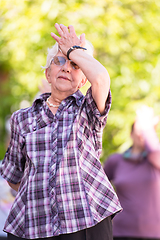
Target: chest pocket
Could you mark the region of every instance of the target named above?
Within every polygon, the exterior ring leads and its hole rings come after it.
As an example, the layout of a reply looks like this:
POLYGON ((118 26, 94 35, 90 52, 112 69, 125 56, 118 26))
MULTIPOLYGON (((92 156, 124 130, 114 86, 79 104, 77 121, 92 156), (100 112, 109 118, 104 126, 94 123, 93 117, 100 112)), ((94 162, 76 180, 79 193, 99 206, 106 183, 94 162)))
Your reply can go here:
POLYGON ((38 166, 42 166, 45 164, 49 164, 48 162, 50 158, 51 154, 51 131, 49 126, 46 126, 46 127, 32 132, 27 134, 26 137, 25 148, 26 146, 26 153, 31 162, 37 170, 38 166))

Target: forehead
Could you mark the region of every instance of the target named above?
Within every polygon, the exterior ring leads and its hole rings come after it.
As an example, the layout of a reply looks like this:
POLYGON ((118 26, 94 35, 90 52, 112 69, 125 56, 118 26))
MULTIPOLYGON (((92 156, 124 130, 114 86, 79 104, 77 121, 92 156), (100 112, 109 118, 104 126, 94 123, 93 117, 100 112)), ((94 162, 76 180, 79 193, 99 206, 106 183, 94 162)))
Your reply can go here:
POLYGON ((65 56, 61 51, 58 51, 58 53, 54 56, 60 56, 65 58, 66 60, 67 58, 66 54, 65 56))

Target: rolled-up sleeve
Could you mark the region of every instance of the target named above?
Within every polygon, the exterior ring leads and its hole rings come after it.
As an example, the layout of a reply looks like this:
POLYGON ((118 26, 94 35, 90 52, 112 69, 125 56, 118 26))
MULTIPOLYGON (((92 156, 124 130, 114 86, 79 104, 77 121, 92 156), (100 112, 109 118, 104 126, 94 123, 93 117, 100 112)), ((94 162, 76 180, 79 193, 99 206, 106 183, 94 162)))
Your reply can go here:
POLYGON ((88 116, 89 117, 91 122, 94 124, 95 128, 97 131, 102 130, 102 129, 106 124, 107 119, 109 111, 111 107, 111 91, 109 90, 108 96, 106 101, 104 114, 102 116, 100 113, 92 96, 92 91, 90 87, 89 90, 88 90, 85 98, 86 102, 86 108, 88 116))
POLYGON ((92 96, 92 92, 91 88, 89 88, 86 95, 84 99, 83 98, 82 110, 80 114, 80 126, 81 130, 79 131, 81 134, 79 137, 79 141, 80 141, 79 145, 81 146, 82 140, 83 138, 83 142, 89 141, 90 146, 90 142, 93 147, 94 145, 94 150, 99 158, 100 155, 102 150, 102 138, 103 130, 106 124, 108 115, 111 105, 111 95, 110 90, 108 96, 108 97, 106 101, 106 105, 105 110, 103 115, 100 113, 92 96))
POLYGON ((22 148, 24 140, 23 136, 21 136, 19 129, 19 125, 17 119, 17 115, 15 112, 11 117, 11 122, 10 120, 11 126, 11 136, 10 143, 4 158, 2 162, 2 164, 0 168, 0 172, 3 178, 9 182, 16 184, 21 181, 21 179, 23 175, 23 171, 25 163, 25 159, 22 152, 22 148))

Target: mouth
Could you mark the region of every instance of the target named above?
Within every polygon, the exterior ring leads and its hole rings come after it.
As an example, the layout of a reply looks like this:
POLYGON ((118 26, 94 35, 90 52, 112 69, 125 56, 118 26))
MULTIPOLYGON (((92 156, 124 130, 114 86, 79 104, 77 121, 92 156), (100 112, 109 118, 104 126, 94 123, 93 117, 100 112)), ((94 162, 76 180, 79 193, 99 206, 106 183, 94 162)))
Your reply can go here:
POLYGON ((70 81, 70 79, 64 76, 59 76, 58 78, 65 80, 70 81))

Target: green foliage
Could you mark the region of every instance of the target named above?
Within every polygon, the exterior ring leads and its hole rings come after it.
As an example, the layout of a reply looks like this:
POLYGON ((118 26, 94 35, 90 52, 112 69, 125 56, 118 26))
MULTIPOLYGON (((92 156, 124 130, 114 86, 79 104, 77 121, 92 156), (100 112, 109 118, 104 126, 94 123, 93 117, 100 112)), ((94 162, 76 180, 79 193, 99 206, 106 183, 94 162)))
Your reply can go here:
POLYGON ((130 145, 130 125, 134 120, 136 108, 141 104, 152 106, 158 115, 160 111, 160 90, 159 86, 160 74, 160 44, 159 40, 160 24, 160 17, 159 13, 160 1, 146 0, 82 0, 37 0, 0 0, 0 7, 0 98, 1 102, 0 115, 0 159, 4 157, 5 149, 5 127, 6 117, 19 108, 27 101, 29 106, 38 91, 38 86, 44 76, 41 66, 44 66, 48 47, 50 47, 56 42, 50 37, 50 32, 55 32, 54 24, 57 22, 67 25, 71 24, 75 27, 77 34, 86 33, 86 38, 91 41, 95 49, 95 57, 107 68, 111 78, 112 105, 103 137, 103 153, 101 158, 102 162, 111 153, 117 151, 122 151, 130 145))

